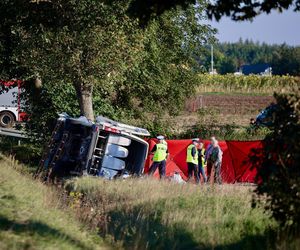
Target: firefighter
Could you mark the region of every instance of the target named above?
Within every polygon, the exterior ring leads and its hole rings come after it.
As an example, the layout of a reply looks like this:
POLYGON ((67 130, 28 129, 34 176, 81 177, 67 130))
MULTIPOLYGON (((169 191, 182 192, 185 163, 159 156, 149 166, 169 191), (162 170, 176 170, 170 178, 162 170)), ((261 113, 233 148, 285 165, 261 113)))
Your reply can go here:
POLYGON ((161 179, 165 177, 166 173, 166 160, 168 156, 168 148, 166 144, 163 136, 158 136, 157 139, 158 139, 158 143, 154 146, 151 152, 153 154, 154 154, 153 158, 153 162, 149 170, 149 175, 153 175, 157 168, 159 169, 159 174, 161 179))
POLYGON ((193 174, 194 174, 195 180, 197 184, 199 183, 198 168, 198 152, 197 148, 199 141, 199 139, 195 138, 193 139, 192 140, 192 144, 189 145, 187 149, 187 155, 186 160, 188 167, 188 181, 191 179, 193 174))

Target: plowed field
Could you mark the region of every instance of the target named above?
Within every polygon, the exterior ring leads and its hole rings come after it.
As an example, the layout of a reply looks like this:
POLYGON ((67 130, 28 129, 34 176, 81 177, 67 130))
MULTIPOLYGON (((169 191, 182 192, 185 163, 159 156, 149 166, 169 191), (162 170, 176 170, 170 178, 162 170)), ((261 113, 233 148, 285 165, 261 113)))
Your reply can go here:
POLYGON ((178 117, 171 119, 173 127, 178 131, 182 131, 199 123, 208 123, 206 124, 216 123, 221 125, 230 124, 242 125, 245 126, 249 124, 251 118, 255 118, 259 112, 273 102, 274 98, 271 96, 255 96, 233 95, 213 95, 202 95, 189 99, 186 103, 184 112, 178 117))
POLYGON ((186 112, 195 112, 200 109, 214 109, 223 115, 228 114, 247 114, 255 112, 256 113, 270 104, 275 99, 271 96, 249 96, 227 95, 202 95, 195 98, 192 98, 186 102, 186 112))

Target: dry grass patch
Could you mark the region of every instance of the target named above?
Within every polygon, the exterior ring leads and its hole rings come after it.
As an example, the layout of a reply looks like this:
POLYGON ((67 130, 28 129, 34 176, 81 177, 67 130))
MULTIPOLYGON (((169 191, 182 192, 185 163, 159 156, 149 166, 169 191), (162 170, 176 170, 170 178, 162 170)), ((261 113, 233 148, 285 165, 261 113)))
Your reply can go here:
POLYGON ((190 184, 181 185, 167 181, 159 181, 147 178, 110 181, 94 178, 81 178, 67 183, 66 188, 72 192, 83 194, 84 198, 84 206, 79 209, 81 218, 99 228, 101 234, 109 238, 114 242, 118 242, 122 248, 133 249, 205 249, 218 248, 259 249, 272 248, 270 231, 276 227, 275 222, 259 207, 255 209, 251 208, 252 191, 251 187, 232 185, 214 186, 198 186, 190 184))

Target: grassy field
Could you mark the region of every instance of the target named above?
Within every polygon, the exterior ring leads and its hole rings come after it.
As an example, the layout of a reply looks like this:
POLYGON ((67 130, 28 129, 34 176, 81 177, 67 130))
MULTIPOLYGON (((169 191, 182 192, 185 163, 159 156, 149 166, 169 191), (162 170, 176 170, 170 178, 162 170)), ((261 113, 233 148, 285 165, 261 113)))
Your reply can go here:
POLYGON ((14 160, 1 156, 0 163, 0 250, 13 249, 138 249, 257 249, 299 249, 300 241, 278 241, 278 225, 261 206, 251 207, 254 187, 238 185, 206 186, 197 186, 193 184, 179 184, 168 181, 159 181, 148 178, 109 181, 104 179, 89 177, 67 180, 64 185, 66 192, 61 189, 56 190, 33 179, 27 173, 26 166, 17 164, 14 160))
POLYGON ((12 160, 1 156, 0 163, 0 250, 23 249, 104 249, 105 244, 101 240, 95 233, 91 233, 66 209, 61 209, 61 202, 59 201, 57 192, 46 186, 32 179, 24 173, 24 167, 16 163, 12 160))
POLYGON ((188 184, 181 185, 167 181, 157 181, 149 178, 111 181, 95 178, 81 178, 67 182, 66 188, 74 199, 74 204, 82 204, 78 210, 78 216, 85 222, 99 229, 101 235, 109 240, 115 245, 127 249, 264 249, 274 249, 274 231, 277 225, 261 207, 251 208, 252 191, 253 187, 227 185, 211 187, 188 184))

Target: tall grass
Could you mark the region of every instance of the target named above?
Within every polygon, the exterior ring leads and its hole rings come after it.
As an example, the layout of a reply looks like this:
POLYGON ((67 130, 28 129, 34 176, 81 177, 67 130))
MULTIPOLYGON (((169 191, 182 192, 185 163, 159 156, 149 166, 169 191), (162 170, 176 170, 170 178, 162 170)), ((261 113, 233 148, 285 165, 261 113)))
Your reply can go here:
POLYGON ((168 181, 159 181, 147 178, 109 181, 103 179, 90 177, 69 180, 64 185, 70 197, 62 200, 59 192, 30 178, 25 167, 16 163, 16 161, 0 156, 0 249, 98 249, 106 246, 98 235, 92 230, 86 230, 87 225, 97 230, 99 234, 112 243, 112 248, 119 249, 276 249, 299 249, 299 241, 278 243, 276 231, 278 226, 261 207, 251 208, 252 193, 253 187, 232 185, 214 186, 198 186, 191 184, 179 184, 168 181), (78 217, 85 223, 78 223, 78 217), (77 220, 73 215, 77 212, 77 220), (62 201, 66 202, 62 208, 62 201))
POLYGON ((58 193, 54 190, 32 179, 26 173, 26 167, 19 164, 12 159, 7 158, 0 155, 0 250, 23 249, 100 249, 105 247, 100 238, 93 233, 86 230, 82 224, 66 209, 62 209, 58 193))
POLYGON ((199 186, 188 184, 181 185, 167 181, 157 181, 149 178, 124 180, 108 181, 97 178, 80 178, 66 183, 66 189, 77 197, 81 197, 83 204, 78 211, 81 219, 100 229, 100 234, 110 239, 121 247, 127 249, 240 249, 272 249, 274 246, 272 230, 276 228, 276 224, 261 207, 251 208, 252 188, 244 186, 227 185, 211 187, 207 186, 199 186))
POLYGON ((300 86, 300 78, 291 76, 266 76, 252 75, 244 76, 246 75, 237 76, 232 74, 220 75, 199 74, 197 78, 198 82, 197 93, 233 93, 257 95, 271 95, 275 92, 279 92, 284 91, 289 92, 293 90, 295 86, 300 86))

